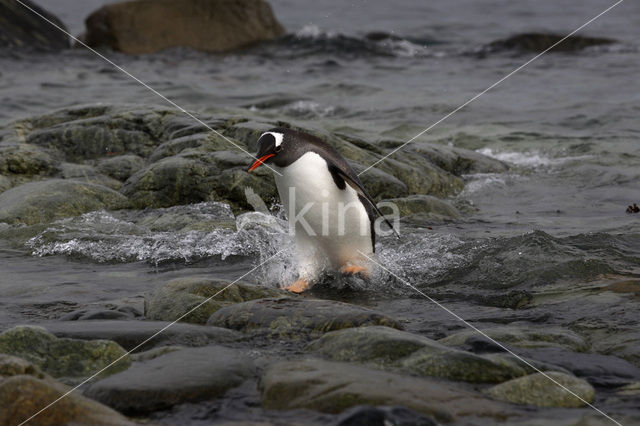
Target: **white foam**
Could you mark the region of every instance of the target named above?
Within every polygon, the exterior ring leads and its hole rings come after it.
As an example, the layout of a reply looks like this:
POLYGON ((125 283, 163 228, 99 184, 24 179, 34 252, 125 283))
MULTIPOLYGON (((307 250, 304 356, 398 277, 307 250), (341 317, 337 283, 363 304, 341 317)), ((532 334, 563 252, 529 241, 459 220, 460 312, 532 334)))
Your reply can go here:
POLYGON ((477 149, 476 152, 493 158, 519 166, 530 167, 550 166, 559 165, 571 161, 589 158, 589 156, 559 157, 554 158, 544 155, 537 151, 521 152, 497 152, 490 148, 477 149))

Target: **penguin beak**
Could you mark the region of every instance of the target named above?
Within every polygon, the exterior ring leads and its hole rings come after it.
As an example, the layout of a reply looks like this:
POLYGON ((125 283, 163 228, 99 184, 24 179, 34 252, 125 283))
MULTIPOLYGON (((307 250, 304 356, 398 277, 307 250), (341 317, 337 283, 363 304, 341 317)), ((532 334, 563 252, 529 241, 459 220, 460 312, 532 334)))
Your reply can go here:
POLYGON ((249 167, 248 172, 250 172, 254 170, 261 165, 269 158, 273 156, 275 156, 275 154, 271 153, 273 154, 268 154, 263 156, 258 159, 249 167))

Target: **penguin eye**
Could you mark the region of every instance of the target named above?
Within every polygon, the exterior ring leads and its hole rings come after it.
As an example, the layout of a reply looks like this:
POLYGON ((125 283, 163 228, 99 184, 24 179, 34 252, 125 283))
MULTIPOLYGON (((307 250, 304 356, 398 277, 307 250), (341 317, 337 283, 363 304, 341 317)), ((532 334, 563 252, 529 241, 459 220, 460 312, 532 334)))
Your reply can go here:
POLYGON ((280 145, 278 145, 274 147, 274 152, 278 153, 279 152, 282 150, 282 146, 280 145))

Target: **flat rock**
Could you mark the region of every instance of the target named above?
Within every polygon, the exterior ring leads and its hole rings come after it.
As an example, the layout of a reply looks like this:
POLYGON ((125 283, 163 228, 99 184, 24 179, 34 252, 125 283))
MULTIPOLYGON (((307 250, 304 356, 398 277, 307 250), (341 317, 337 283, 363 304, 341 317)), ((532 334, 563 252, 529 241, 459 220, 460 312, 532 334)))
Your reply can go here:
POLYGON ((30 225, 78 215, 100 209, 119 209, 128 207, 128 200, 122 194, 101 185, 69 180, 52 179, 43 181, 31 182, 15 187, 0 194, 0 222, 6 222, 12 224, 23 223, 30 225))
POLYGON ((509 170, 508 164, 499 160, 492 158, 474 151, 462 148, 423 142, 415 142, 406 148, 419 154, 443 169, 457 176, 479 173, 503 173, 509 170))
POLYGON ((517 377, 526 375, 528 370, 507 356, 497 355, 484 356, 450 348, 425 337, 387 327, 372 326, 372 327, 351 328, 327 333, 308 345, 307 349, 326 358, 337 361, 361 362, 374 367, 402 371, 415 375, 439 377, 455 380, 477 383, 499 383, 517 377))
POLYGON ((353 327, 382 325, 402 329, 400 323, 378 312, 358 306, 334 301, 297 298, 266 298, 240 303, 222 308, 210 317, 207 324, 248 332, 251 331, 265 333, 274 337, 297 339, 303 337, 319 335, 330 331, 353 327))
MULTIPOLYGON (((0 47, 16 49, 60 50, 71 47, 69 37, 15 0, 5 0, 0 3, 0 47)), ((25 4, 61 28, 66 29, 65 25, 55 16, 29 0, 20 0, 25 4)))
POLYGON ((520 404, 548 407, 581 407, 586 405, 585 401, 589 403, 593 402, 595 398, 595 390, 588 382, 573 376, 558 372, 546 372, 554 381, 542 374, 538 373, 515 379, 496 385, 486 390, 486 394, 497 400, 520 404), (561 387, 557 383, 567 388, 584 400, 584 402, 561 387))
MULTIPOLYGON (((570 330, 559 327, 548 327, 517 325, 507 325, 483 329, 483 332, 493 339, 501 343, 523 348, 557 347, 567 349, 574 352, 586 352, 589 348, 589 344, 578 334, 570 330)), ((452 346, 461 346, 465 344, 467 339, 477 337, 478 333, 471 330, 465 330, 451 335, 439 340, 440 343, 452 346)))
MULTIPOLYGON (((69 387, 51 380, 37 378, 30 375, 16 375, 0 382, 0 425, 16 425, 28 419, 34 414, 48 406, 51 402, 60 398, 69 391, 69 387)), ((76 392, 72 392, 42 412, 29 423, 41 425, 79 425, 132 426, 138 424, 130 421, 120 414, 112 409, 85 397, 76 392)))
POLYGON ((433 417, 440 422, 449 422, 467 415, 474 415, 486 418, 503 419, 513 414, 508 406, 496 403, 480 395, 465 390, 450 383, 431 379, 419 378, 371 369, 351 364, 323 361, 315 359, 307 359, 295 361, 280 362, 267 367, 260 380, 259 387, 262 393, 262 404, 264 408, 280 410, 307 409, 336 414, 358 405, 400 405, 433 417))
POLYGON ((74 378, 85 378, 106 367, 116 360, 121 359, 115 364, 100 374, 103 377, 129 368, 130 360, 124 349, 115 342, 107 340, 82 340, 66 338, 59 338, 40 327, 30 326, 18 326, 5 331, 0 334, 0 352, 26 359, 53 377, 74 378))
POLYGON ((603 355, 599 354, 570 352, 559 348, 550 347, 546 348, 540 348, 528 349, 521 351, 521 354, 526 356, 530 359, 541 361, 556 365, 564 368, 575 375, 586 380, 590 383, 596 386, 611 387, 616 387, 623 386, 635 381, 640 381, 640 368, 621 358, 611 355, 603 355))
POLYGON ((345 411, 336 420, 335 426, 360 426, 364 425, 373 426, 436 426, 438 423, 429 416, 418 413, 404 407, 392 407, 358 406, 345 411))
POLYGON ((263 0, 182 0, 179 4, 171 0, 136 0, 106 5, 91 14, 86 21, 87 30, 83 40, 92 47, 106 46, 122 52, 135 54, 150 53, 169 48, 181 46, 212 52, 224 52, 283 35, 285 31, 275 18, 269 4, 263 0))
POLYGON ((225 280, 214 280, 201 277, 190 277, 171 280, 158 289, 148 300, 145 305, 145 317, 152 320, 171 321, 176 320, 206 300, 212 298, 191 313, 184 317, 180 321, 202 324, 206 323, 210 316, 219 309, 232 304, 262 298, 288 295, 286 291, 265 287, 257 286, 239 282, 229 286, 229 282, 225 280))
POLYGON ((187 402, 194 402, 222 397, 227 390, 238 386, 254 375, 254 363, 240 351, 220 346, 208 346, 200 348, 187 348, 170 352, 147 361, 136 363, 127 371, 92 384, 84 393, 89 397, 112 407, 126 414, 141 414, 169 408, 175 405, 187 402))
MULTIPOLYGON (((133 349, 171 323, 167 322, 157 321, 123 320, 94 320, 92 321, 72 321, 45 323, 41 324, 50 332, 59 337, 65 337, 88 340, 93 339, 105 339, 115 341, 128 351, 133 349)), ((223 343, 235 341, 241 336, 236 332, 224 328, 210 327, 180 323, 174 323, 135 351, 143 351, 162 346, 180 345, 194 347, 203 346, 213 343, 223 343)))
MULTIPOLYGON (((501 50, 515 50, 528 51, 540 53, 561 40, 565 37, 565 35, 546 33, 523 33, 514 35, 508 38, 494 41, 487 46, 490 51, 501 50)), ((576 52, 584 49, 588 47, 611 44, 617 41, 605 38, 572 35, 549 51, 552 52, 576 52)))
POLYGON ((460 218, 460 214, 457 209, 447 202, 435 197, 428 195, 414 195, 406 197, 387 199, 383 202, 389 202, 394 204, 398 208, 400 215, 403 219, 407 219, 415 221, 431 221, 454 220, 460 218))

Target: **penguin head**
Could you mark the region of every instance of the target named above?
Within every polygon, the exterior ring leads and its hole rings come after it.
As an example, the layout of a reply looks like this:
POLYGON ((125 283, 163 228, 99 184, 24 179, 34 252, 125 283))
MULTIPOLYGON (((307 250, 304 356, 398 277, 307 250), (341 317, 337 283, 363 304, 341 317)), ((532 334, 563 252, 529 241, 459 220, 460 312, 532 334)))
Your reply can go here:
POLYGON ((256 156, 256 160, 248 169, 249 173, 264 163, 272 163, 277 166, 282 167, 291 163, 291 158, 295 151, 293 142, 290 137, 288 129, 282 128, 275 128, 263 133, 258 140, 258 151, 256 156))

